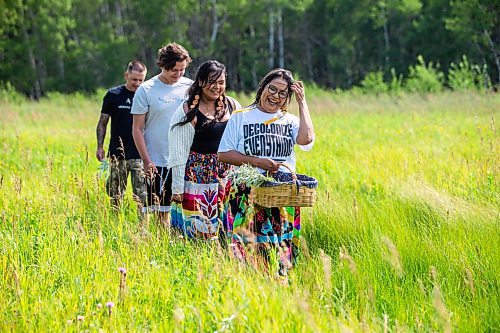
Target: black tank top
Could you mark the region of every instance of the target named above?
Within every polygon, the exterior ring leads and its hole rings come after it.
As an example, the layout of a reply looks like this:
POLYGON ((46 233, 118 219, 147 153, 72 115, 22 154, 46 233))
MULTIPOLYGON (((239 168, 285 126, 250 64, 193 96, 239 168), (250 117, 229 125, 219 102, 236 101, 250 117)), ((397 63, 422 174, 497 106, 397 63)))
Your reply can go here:
POLYGON ((191 151, 199 153, 208 154, 216 154, 225 128, 227 124, 227 120, 222 122, 212 122, 202 113, 197 109, 196 113, 197 121, 195 127, 195 133, 193 141, 191 148, 191 151))

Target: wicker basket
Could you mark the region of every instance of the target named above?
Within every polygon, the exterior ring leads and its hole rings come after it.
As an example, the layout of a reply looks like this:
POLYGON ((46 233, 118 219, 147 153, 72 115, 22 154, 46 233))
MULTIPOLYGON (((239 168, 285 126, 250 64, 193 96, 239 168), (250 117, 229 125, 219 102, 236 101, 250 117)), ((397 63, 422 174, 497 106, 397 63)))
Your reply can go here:
POLYGON ((279 164, 290 170, 290 173, 279 173, 272 176, 278 181, 274 182, 265 182, 258 187, 254 188, 255 197, 254 202, 263 207, 284 207, 288 206, 297 207, 311 207, 314 205, 316 198, 317 179, 303 175, 298 175, 294 172, 286 164, 280 163, 279 164))

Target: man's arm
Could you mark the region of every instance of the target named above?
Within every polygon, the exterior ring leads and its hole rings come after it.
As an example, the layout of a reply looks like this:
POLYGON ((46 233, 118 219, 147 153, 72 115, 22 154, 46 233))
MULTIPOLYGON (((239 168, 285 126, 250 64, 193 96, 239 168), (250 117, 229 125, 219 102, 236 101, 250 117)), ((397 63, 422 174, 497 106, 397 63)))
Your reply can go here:
POLYGON ((144 131, 146 114, 133 114, 133 122, 132 133, 134 140, 136 146, 139 153, 144 164, 144 168, 147 175, 151 173, 156 173, 158 172, 155 165, 152 162, 149 156, 146 145, 144 137, 144 131))
POLYGON ((108 114, 101 113, 100 118, 97 125, 96 130, 97 143, 97 147, 96 156, 99 161, 103 160, 105 156, 105 152, 103 147, 106 134, 107 125, 110 117, 110 115, 108 114))

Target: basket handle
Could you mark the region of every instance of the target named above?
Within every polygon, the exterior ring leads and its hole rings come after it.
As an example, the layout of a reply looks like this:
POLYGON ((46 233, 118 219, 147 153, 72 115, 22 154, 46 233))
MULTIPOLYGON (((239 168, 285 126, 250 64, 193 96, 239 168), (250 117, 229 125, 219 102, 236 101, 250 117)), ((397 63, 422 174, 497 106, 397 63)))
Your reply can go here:
MULTIPOLYGON (((293 182, 292 187, 292 189, 294 185, 297 193, 298 194, 299 192, 299 188, 300 186, 297 179, 296 172, 292 171, 291 167, 286 164, 282 162, 278 162, 277 164, 278 166, 282 166, 289 170, 291 174, 293 182)), ((269 177, 269 171, 268 169, 267 174, 269 177)))
MULTIPOLYGON (((292 176, 293 181, 297 182, 297 177, 295 172, 286 164, 282 162, 277 162, 278 167, 281 166, 282 166, 289 170, 292 176)), ((270 171, 268 170, 267 169, 266 175, 269 176, 270 171)))
POLYGON ((282 162, 277 162, 278 166, 282 166, 289 170, 292 176, 293 181, 296 182, 297 182, 297 177, 295 172, 293 171, 292 170, 288 165, 282 162))

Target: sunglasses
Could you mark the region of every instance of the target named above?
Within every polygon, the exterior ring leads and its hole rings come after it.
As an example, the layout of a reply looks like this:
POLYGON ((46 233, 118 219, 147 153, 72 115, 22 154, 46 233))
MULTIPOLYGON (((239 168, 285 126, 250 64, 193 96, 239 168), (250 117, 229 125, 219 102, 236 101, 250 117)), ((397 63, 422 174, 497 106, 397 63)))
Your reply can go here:
POLYGON ((288 91, 286 90, 278 90, 278 88, 276 86, 269 84, 267 87, 268 92, 272 95, 276 94, 277 93, 279 98, 284 99, 286 99, 288 96, 288 91))

